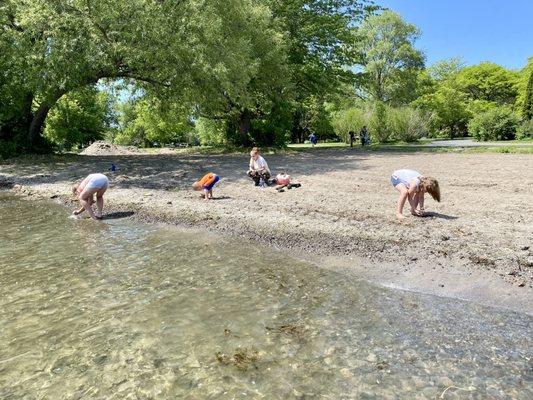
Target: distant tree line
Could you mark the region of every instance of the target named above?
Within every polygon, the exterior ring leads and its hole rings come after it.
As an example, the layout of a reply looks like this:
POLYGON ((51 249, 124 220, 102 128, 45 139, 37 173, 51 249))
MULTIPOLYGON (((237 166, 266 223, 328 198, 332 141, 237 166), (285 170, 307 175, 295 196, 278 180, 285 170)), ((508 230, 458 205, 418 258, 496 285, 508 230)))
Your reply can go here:
POLYGON ((399 15, 364 0, 224 0, 161 0, 49 0, 4 0, 0 7, 0 157, 21 152, 49 151, 54 147, 69 149, 104 137, 117 143, 150 146, 179 142, 209 145, 284 145, 289 142, 303 142, 312 131, 321 139, 344 139, 348 132, 367 124, 374 141, 415 140, 424 135, 453 137, 469 134, 480 139, 505 139, 531 135, 533 58, 521 71, 511 71, 489 62, 465 68, 459 60, 447 60, 426 68, 424 56, 414 45, 420 33, 417 27, 402 20, 399 15), (103 89, 117 84, 136 89, 137 95, 126 99, 111 95, 112 91, 103 89), (503 118, 507 121, 495 132, 486 129, 503 118))

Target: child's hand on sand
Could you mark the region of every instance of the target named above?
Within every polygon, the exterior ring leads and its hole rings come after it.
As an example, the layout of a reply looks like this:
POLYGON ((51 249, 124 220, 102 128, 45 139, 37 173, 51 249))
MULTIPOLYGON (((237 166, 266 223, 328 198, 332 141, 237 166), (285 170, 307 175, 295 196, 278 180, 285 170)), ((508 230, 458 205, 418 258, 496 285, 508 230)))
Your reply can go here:
POLYGON ((74 210, 73 213, 73 215, 77 215, 81 214, 82 211, 78 210, 74 210))

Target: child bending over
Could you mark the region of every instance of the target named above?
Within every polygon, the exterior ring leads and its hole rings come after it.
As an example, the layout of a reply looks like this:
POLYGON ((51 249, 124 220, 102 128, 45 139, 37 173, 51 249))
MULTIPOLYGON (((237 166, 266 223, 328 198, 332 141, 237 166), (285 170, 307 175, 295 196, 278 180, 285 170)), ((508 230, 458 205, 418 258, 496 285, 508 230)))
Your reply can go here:
POLYGON ((397 207, 396 214, 398 219, 403 219, 403 208, 407 199, 411 207, 411 214, 415 216, 425 216, 424 203, 424 196, 427 191, 435 201, 440 202, 440 190, 438 182, 435 178, 423 176, 417 171, 406 169, 402 169, 393 172, 391 179, 391 183, 400 193, 397 203, 397 207))
POLYGON ((109 185, 109 181, 106 175, 98 173, 88 175, 82 182, 73 186, 72 190, 73 194, 77 196, 80 202, 81 207, 73 212, 74 215, 78 215, 86 210, 92 219, 101 219, 103 210, 104 202, 103 196, 109 185), (94 202, 94 195, 96 195, 96 200, 97 210, 96 215, 92 209, 92 205, 94 202))
POLYGON ((207 173, 198 181, 193 184, 193 189, 198 191, 203 190, 204 194, 204 201, 208 201, 209 198, 213 199, 213 194, 212 190, 216 183, 219 182, 220 178, 219 176, 213 173, 207 173))

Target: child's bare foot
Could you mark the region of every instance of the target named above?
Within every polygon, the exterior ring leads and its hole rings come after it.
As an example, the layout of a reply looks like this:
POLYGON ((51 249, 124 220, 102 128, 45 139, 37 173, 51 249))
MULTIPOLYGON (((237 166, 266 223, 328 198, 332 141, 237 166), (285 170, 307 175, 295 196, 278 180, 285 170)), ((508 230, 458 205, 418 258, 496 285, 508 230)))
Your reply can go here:
POLYGON ((397 216, 398 220, 403 220, 404 218, 403 214, 399 214, 398 212, 397 216))
POLYGON ((73 215, 77 215, 81 214, 81 211, 75 210, 73 211, 73 215))

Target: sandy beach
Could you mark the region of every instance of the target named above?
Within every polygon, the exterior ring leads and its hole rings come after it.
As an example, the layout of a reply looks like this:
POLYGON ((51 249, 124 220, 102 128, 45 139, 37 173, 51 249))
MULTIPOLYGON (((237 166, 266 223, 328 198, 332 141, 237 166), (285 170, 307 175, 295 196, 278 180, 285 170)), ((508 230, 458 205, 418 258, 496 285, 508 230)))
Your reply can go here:
POLYGON ((40 157, 11 160, 0 164, 0 185, 30 198, 49 199, 74 207, 70 186, 90 173, 107 171, 112 161, 119 170, 108 175, 112 184, 105 197, 107 212, 143 221, 168 223, 198 228, 275 248, 323 267, 341 271, 350 279, 363 279, 385 286, 459 298, 533 314, 533 159, 530 155, 508 154, 366 152, 359 149, 338 148, 264 155, 273 173, 285 171, 300 182, 303 187, 277 192, 273 187, 257 188, 245 174, 249 158, 245 153, 224 155, 180 154, 169 151, 153 154, 145 153, 40 157), (389 182, 392 170, 408 167, 437 178, 441 184, 442 202, 437 204, 427 195, 426 209, 431 215, 421 218, 408 216, 408 206, 404 210, 405 219, 399 222, 395 216, 396 192, 389 182), (189 186, 206 172, 215 172, 222 177, 213 201, 205 202, 189 186))

